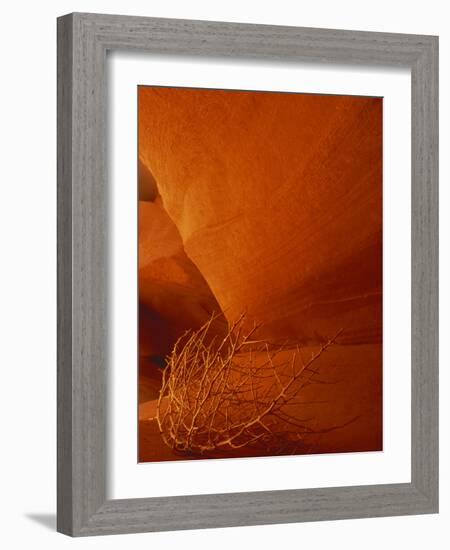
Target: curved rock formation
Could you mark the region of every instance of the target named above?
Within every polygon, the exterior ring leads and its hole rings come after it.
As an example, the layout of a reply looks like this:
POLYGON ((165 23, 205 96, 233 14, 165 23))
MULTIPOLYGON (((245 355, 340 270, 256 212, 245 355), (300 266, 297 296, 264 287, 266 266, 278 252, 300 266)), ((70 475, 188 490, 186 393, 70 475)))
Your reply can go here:
POLYGON ((316 343, 344 328, 343 343, 380 342, 382 322, 382 100, 378 98, 281 93, 256 93, 207 90, 141 87, 139 118, 140 161, 155 177, 164 209, 146 202, 140 217, 146 220, 141 253, 144 264, 140 269, 142 300, 164 316, 172 317, 180 302, 197 318, 205 299, 210 306, 211 294, 203 293, 207 286, 230 321, 246 310, 247 317, 264 323, 264 338, 316 343), (156 252, 151 252, 145 241, 154 232, 150 224, 158 224, 165 210, 182 238, 175 244, 174 227, 163 240, 174 243, 171 257, 153 242, 156 252), (179 271, 179 260, 185 265, 188 257, 193 262, 183 276, 179 271), (174 300, 180 287, 196 290, 174 300), (207 283, 203 289, 196 287, 200 273, 207 283), (149 257, 159 253, 157 264, 149 257))
MULTIPOLYGON (((157 197, 153 202, 141 201, 139 205, 139 321, 141 364, 148 361, 161 367, 163 359, 171 350, 176 340, 188 329, 198 328, 208 320, 214 312, 219 313, 220 307, 200 272, 186 254, 178 231, 161 204, 161 199, 157 197)), ((215 330, 220 331, 224 323, 217 320, 215 330)))

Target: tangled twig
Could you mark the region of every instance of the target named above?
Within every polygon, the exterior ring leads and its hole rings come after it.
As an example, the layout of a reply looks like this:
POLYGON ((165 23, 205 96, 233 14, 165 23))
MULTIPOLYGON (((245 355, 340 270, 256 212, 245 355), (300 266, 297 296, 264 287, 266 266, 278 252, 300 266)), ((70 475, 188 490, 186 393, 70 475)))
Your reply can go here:
POLYGON ((303 404, 299 399, 302 389, 313 382, 318 372, 312 366, 318 359, 335 341, 339 333, 325 343, 305 363, 299 347, 293 349, 285 345, 272 345, 265 341, 253 339, 260 325, 255 325, 249 330, 245 330, 245 315, 241 315, 230 327, 224 339, 210 336, 210 329, 215 316, 198 330, 187 333, 177 341, 168 359, 157 407, 156 418, 164 442, 176 452, 205 455, 232 449, 259 447, 274 453, 295 452, 307 434, 316 433, 308 424, 311 419, 298 417, 293 413, 303 404))

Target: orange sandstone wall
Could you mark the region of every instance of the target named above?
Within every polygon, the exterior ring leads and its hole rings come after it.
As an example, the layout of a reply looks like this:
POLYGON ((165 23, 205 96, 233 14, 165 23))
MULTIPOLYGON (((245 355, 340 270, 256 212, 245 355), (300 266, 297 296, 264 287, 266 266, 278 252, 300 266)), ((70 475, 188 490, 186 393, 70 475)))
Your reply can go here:
POLYGON ((264 337, 309 342, 320 341, 344 327, 342 343, 380 342, 382 326, 382 100, 378 98, 277 93, 255 93, 208 90, 140 87, 139 92, 139 159, 146 178, 156 184, 160 199, 147 191, 147 202, 141 203, 140 280, 141 300, 170 319, 179 305, 196 319, 197 302, 208 301, 207 309, 215 308, 215 299, 230 321, 245 310, 249 318, 264 323, 264 337), (176 259, 180 257, 190 275, 178 280, 176 259), (165 214, 172 233, 160 232, 161 219, 165 214), (150 260, 151 254, 159 254, 157 261, 150 260))

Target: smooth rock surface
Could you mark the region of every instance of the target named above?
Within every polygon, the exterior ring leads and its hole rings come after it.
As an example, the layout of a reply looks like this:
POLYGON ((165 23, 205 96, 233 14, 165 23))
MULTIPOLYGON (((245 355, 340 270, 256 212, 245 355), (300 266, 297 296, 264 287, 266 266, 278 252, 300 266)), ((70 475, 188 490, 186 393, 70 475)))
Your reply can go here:
MULTIPOLYGON (((153 174, 164 208, 181 236, 178 254, 186 253, 201 274, 230 321, 246 310, 249 321, 263 322, 262 336, 275 340, 284 339, 306 343, 322 341, 344 328, 340 342, 356 344, 382 341, 382 102, 381 98, 280 93, 254 93, 208 90, 140 87, 140 161, 153 174)), ((160 300, 170 309, 174 290, 180 282, 177 277, 178 260, 161 258, 158 283, 154 277, 153 287, 142 286, 144 301, 160 300), (164 280, 167 273, 175 276, 169 287, 164 280)), ((189 295, 189 300, 204 300, 202 289, 199 296, 189 295)), ((149 280, 145 266, 140 275, 149 280)))

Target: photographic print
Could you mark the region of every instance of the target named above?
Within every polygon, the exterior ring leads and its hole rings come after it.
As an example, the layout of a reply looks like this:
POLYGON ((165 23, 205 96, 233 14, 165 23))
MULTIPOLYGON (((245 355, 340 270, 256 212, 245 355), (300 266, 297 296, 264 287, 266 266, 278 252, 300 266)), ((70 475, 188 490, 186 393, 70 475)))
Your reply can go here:
POLYGON ((138 184, 139 412, 138 462, 375 451, 382 450, 382 156, 382 97, 138 86, 138 184))

